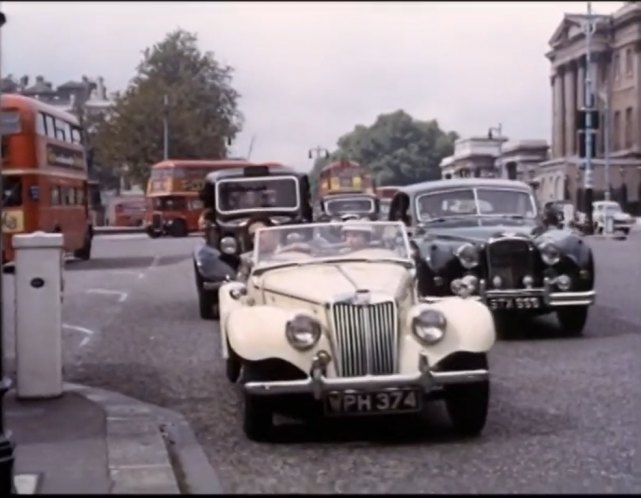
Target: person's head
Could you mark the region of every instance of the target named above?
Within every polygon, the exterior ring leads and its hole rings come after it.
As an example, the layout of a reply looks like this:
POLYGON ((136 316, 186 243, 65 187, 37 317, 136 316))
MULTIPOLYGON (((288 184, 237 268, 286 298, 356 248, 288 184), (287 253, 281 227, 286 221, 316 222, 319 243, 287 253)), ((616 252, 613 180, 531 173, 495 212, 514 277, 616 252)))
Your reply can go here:
POLYGON ((348 245, 351 250, 359 250, 368 247, 374 229, 366 222, 355 220, 348 220, 343 226, 342 231, 344 235, 346 244, 348 245))

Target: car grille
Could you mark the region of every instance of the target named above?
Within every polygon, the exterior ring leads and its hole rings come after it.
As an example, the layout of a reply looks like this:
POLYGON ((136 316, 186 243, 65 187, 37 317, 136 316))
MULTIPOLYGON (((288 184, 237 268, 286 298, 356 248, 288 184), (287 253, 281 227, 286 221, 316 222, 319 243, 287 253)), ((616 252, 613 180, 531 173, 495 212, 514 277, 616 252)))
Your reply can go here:
POLYGON ((395 373, 397 368, 397 316, 395 302, 386 302, 370 305, 356 305, 344 303, 333 304, 333 315, 336 353, 338 357, 337 369, 339 376, 348 377, 367 375, 383 375, 395 373))
POLYGON ((533 261, 530 241, 526 240, 504 239, 499 239, 488 244, 487 249, 489 284, 492 285, 492 280, 495 276, 499 276, 502 281, 501 288, 521 288, 523 279, 527 275, 533 276, 533 261))

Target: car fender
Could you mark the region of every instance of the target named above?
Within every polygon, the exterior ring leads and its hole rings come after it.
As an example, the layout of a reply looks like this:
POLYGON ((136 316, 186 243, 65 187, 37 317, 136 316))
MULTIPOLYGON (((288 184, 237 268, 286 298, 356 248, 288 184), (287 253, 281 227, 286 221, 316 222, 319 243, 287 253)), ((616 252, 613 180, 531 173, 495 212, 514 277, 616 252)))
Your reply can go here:
POLYGON ((492 314, 485 305, 475 300, 451 296, 432 304, 421 303, 411 308, 408 313, 404 324, 406 332, 402 338, 401 345, 400 365, 402 373, 411 373, 416 372, 418 365, 417 361, 420 353, 425 352, 429 358, 430 364, 434 365, 450 354, 457 352, 465 352, 482 353, 487 352, 494 346, 496 339, 495 325, 492 314), (444 314, 447 322, 444 338, 439 342, 430 346, 421 344, 412 331, 412 320, 425 309, 434 309, 444 314))
POLYGON ((202 244, 194 248, 192 255, 196 269, 201 277, 208 280, 219 282, 234 278, 236 274, 236 270, 233 257, 226 256, 216 249, 206 244, 202 244))
POLYGON ((227 321, 230 314, 234 310, 248 306, 247 301, 249 299, 246 295, 238 298, 232 297, 231 292, 235 290, 240 291, 247 287, 241 282, 231 281, 221 285, 218 292, 219 298, 219 327, 221 339, 221 351, 223 359, 227 359, 229 355, 227 336, 227 321))
POLYGON ((320 350, 331 351, 325 329, 316 346, 306 351, 299 351, 293 348, 286 339, 285 331, 286 323, 295 315, 304 314, 314 318, 313 312, 303 309, 284 309, 263 305, 249 307, 245 306, 231 310, 226 317, 225 329, 230 346, 238 356, 246 360, 256 361, 274 358, 283 360, 295 366, 304 372, 309 372, 314 355, 320 350))

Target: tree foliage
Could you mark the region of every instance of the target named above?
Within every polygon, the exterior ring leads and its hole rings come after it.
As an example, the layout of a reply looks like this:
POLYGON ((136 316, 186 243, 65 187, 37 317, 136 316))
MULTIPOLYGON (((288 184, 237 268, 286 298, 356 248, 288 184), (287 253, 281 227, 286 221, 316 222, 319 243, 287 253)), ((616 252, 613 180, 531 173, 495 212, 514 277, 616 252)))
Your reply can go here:
POLYGON ((242 116, 236 107, 240 94, 231 86, 233 69, 216 61, 212 52, 202 53, 198 48, 196 35, 179 29, 168 34, 163 41, 144 51, 142 61, 137 68, 137 73, 126 91, 116 98, 114 108, 106 120, 98 124, 95 140, 96 146, 96 159, 98 163, 113 170, 122 170, 126 164, 130 179, 143 186, 148 177, 151 165, 163 159, 164 153, 164 134, 163 119, 166 113, 169 125, 169 157, 183 159, 212 159, 226 157, 227 140, 232 140, 241 129, 242 116), (167 95, 168 107, 163 105, 167 95))
POLYGON ((454 132, 445 132, 441 130, 436 120, 422 121, 414 119, 404 111, 400 110, 392 113, 379 115, 374 124, 370 126, 358 125, 350 132, 340 137, 337 143, 338 148, 330 154, 330 158, 317 158, 310 175, 315 187, 319 172, 329 162, 342 158, 353 160, 368 168, 374 176, 379 185, 404 185, 441 178, 440 163, 443 158, 453 154, 455 141, 459 136, 454 132))

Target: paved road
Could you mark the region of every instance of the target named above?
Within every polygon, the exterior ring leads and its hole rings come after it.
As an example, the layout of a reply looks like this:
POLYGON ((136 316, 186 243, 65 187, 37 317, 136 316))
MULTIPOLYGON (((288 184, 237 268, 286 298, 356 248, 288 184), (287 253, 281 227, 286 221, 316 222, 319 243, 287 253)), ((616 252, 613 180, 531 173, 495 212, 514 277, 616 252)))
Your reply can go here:
POLYGON ((585 338, 559 339, 553 322, 537 324, 538 337, 500 341, 490 356, 493 379, 492 401, 488 424, 480 440, 463 441, 450 437, 442 407, 435 406, 428 421, 317 428, 289 425, 280 431, 282 443, 265 445, 248 442, 241 431, 238 393, 224 379, 215 324, 198 319, 190 252, 198 238, 150 240, 142 236, 105 236, 97 240, 95 260, 67 266, 64 322, 71 326, 64 330, 66 380, 111 389, 182 412, 189 420, 222 479, 225 490, 234 493, 269 492, 421 492, 496 493, 501 492, 580 493, 641 491, 641 433, 638 421, 641 410, 641 319, 638 300, 641 288, 641 234, 635 233, 626 241, 592 240, 597 260, 599 304, 593 308, 585 338))

